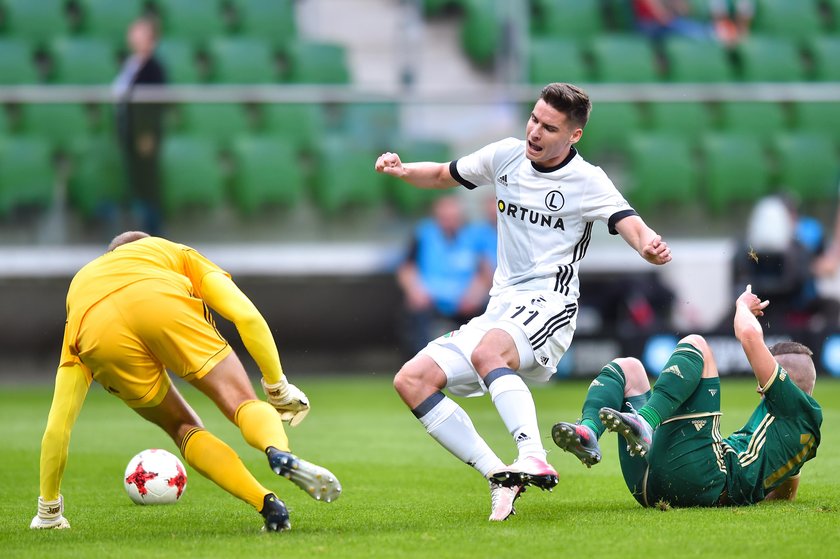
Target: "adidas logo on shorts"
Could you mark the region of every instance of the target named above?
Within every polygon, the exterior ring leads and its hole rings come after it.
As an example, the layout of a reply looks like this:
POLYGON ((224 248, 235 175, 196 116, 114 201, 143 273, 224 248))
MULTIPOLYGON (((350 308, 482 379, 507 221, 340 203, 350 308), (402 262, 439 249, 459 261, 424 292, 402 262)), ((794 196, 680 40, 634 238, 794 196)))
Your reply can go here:
POLYGON ((707 421, 705 420, 693 420, 691 423, 695 428, 698 432, 706 425, 707 421))

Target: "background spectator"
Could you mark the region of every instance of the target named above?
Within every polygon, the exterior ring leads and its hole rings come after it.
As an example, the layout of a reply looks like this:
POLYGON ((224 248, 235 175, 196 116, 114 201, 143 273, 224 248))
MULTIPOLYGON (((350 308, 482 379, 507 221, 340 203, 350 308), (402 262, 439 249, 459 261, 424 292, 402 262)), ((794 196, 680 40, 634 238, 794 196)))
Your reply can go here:
POLYGON ((715 31, 720 41, 727 45, 734 45, 748 36, 755 11, 754 0, 709 0, 709 10, 715 27, 715 31))
POLYGON ((689 17, 690 11, 689 7, 684 0, 633 0, 633 8, 636 25, 639 30, 654 41, 659 41, 670 35, 678 35, 700 40, 712 38, 712 29, 704 23, 695 20, 689 17))

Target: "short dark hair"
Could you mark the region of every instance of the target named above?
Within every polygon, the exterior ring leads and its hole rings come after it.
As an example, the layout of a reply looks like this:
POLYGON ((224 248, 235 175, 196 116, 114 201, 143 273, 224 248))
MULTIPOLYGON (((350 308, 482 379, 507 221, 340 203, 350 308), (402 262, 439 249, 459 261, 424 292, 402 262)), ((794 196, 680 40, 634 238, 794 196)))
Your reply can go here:
POLYGON ((803 344, 792 341, 782 341, 784 342, 779 342, 773 345, 768 348, 772 356, 775 356, 785 354, 801 354, 809 356, 813 355, 812 350, 803 344))
POLYGON ((816 378, 816 370, 812 358, 813 352, 806 346, 800 343, 791 341, 786 341, 774 344, 768 348, 770 352, 774 357, 779 365, 785 370, 796 385, 801 389, 808 394, 812 394, 816 378))
POLYGON ((587 124, 591 110, 591 102, 586 92, 577 86, 565 83, 551 83, 542 88, 539 98, 556 110, 566 115, 569 120, 582 128, 587 124))
POLYGON ((109 244, 107 251, 110 252, 121 246, 150 236, 149 234, 141 231, 126 231, 116 236, 109 244))

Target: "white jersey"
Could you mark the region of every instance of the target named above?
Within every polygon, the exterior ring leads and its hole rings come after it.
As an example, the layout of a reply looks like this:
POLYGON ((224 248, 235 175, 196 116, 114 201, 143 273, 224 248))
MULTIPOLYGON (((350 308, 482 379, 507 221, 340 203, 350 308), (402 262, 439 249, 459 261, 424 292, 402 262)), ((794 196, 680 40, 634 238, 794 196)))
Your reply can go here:
POLYGON ((525 141, 509 138, 489 145, 471 154, 450 163, 450 172, 454 179, 469 189, 495 184, 498 212, 498 263, 490 296, 496 296, 504 290, 525 291, 552 290, 575 300, 579 295, 578 266, 589 245, 594 220, 606 222, 611 234, 616 234, 615 224, 625 217, 636 214, 602 169, 585 161, 573 147, 568 157, 556 167, 544 168, 528 160, 525 155, 525 141))

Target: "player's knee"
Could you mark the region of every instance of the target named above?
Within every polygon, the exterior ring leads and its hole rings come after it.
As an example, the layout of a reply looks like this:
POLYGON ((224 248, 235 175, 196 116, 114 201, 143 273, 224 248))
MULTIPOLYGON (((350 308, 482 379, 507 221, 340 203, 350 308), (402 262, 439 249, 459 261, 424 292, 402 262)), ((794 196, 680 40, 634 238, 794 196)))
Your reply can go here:
POLYGON ((704 337, 698 334, 690 334, 681 339, 679 343, 683 344, 687 344, 691 345, 700 351, 705 355, 709 350, 708 342, 706 341, 704 337))
POLYGON ((423 373, 421 368, 412 360, 403 365, 394 378, 393 383, 394 387, 398 394, 405 396, 414 393, 422 384, 423 373))
POLYGON ((625 378, 625 385, 628 390, 633 390, 639 393, 643 393, 649 389, 650 385, 646 370, 640 360, 632 357, 624 357, 613 360, 620 367, 624 374, 625 378))
POLYGON ((482 342, 473 350, 470 359, 472 364, 476 371, 487 373, 491 370, 505 365, 503 357, 497 348, 491 344, 482 342))

